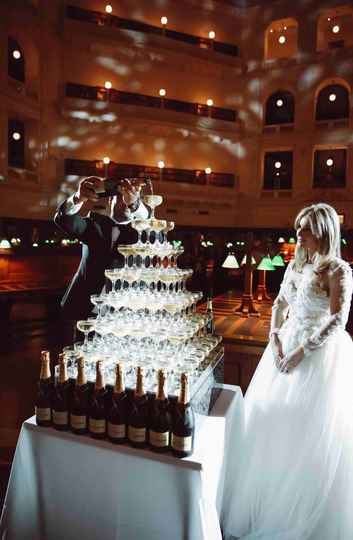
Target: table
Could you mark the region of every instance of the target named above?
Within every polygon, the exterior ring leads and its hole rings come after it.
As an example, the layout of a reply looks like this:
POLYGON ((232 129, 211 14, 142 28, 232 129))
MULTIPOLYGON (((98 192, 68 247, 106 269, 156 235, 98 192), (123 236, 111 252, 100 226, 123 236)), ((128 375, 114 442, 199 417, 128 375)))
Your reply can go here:
POLYGON ((19 437, 0 523, 0 540, 9 540, 134 540, 222 540, 219 522, 224 486, 226 481, 227 453, 236 439, 237 425, 243 421, 243 401, 241 389, 230 385, 221 385, 221 390, 210 416, 196 415, 196 441, 194 455, 180 460, 170 455, 160 455, 147 450, 139 450, 127 446, 113 445, 107 441, 99 441, 65 432, 59 432, 51 428, 41 428, 36 425, 34 417, 24 422, 19 437))

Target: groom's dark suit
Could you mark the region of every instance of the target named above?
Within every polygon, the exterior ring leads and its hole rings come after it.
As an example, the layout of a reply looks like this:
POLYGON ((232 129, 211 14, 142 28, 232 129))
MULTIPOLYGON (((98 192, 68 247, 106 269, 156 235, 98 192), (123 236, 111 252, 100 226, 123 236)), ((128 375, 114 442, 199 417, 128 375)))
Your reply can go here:
POLYGON ((82 242, 82 252, 80 264, 61 302, 64 317, 71 320, 86 319, 94 308, 90 301, 90 295, 100 293, 105 283, 105 269, 117 266, 122 266, 123 260, 122 256, 117 253, 117 244, 128 244, 136 241, 137 235, 130 225, 118 224, 110 218, 96 213, 91 213, 90 217, 82 217, 78 214, 66 214, 63 203, 58 209, 54 218, 55 224, 71 238, 76 238, 82 242))

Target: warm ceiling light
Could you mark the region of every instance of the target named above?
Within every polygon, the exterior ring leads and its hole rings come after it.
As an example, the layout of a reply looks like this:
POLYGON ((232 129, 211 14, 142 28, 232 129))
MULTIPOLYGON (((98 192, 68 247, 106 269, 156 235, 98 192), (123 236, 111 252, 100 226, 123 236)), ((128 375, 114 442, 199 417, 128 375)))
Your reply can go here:
POLYGON ((110 161, 110 158, 106 156, 106 157, 103 158, 103 162, 105 165, 109 165, 110 161))
POLYGON ((205 173, 207 174, 211 174, 212 173, 212 169, 210 167, 206 167, 208 168, 205 168, 205 173))
POLYGON ((278 38, 278 40, 280 44, 284 44, 286 41, 286 37, 282 35, 278 38))
POLYGON ((161 161, 158 162, 158 166, 161 170, 162 169, 165 167, 165 162, 161 160, 161 161))
POLYGON ((283 26, 285 27, 282 29, 287 30, 287 26, 283 26))
POLYGON ((329 99, 332 103, 333 102, 335 101, 337 97, 336 94, 333 93, 329 95, 329 99))
POLYGON ((160 20, 162 25, 167 25, 168 21, 168 18, 166 16, 162 16, 160 20))
POLYGON ((166 96, 166 90, 163 88, 162 87, 159 91, 159 95, 162 97, 166 96))
POLYGON ((207 99, 207 106, 212 107, 214 103, 212 99, 207 99))
POLYGON ((276 161, 275 164, 275 168, 277 169, 281 168, 282 165, 280 161, 276 161))
POLYGON ((107 4, 105 8, 106 13, 111 14, 113 10, 112 6, 109 4, 107 4))
POLYGON ((16 49, 17 50, 14 50, 12 54, 14 56, 12 57, 16 59, 16 60, 21 58, 21 53, 20 51, 16 49))
POLYGON ((214 31, 210 31, 208 35, 209 38, 211 39, 215 39, 216 34, 215 33, 214 31))
POLYGON ((12 137, 15 141, 17 141, 21 139, 21 134, 18 132, 13 132, 12 137))
POLYGON ((106 89, 111 89, 112 87, 112 83, 109 81, 105 81, 104 86, 106 89))
POLYGON ((270 33, 273 33, 274 30, 272 29, 270 29, 270 33))
POLYGON ((328 158, 326 161, 326 165, 329 167, 331 167, 333 164, 334 163, 332 158, 328 158))
POLYGON ((282 99, 278 99, 276 102, 277 107, 282 107, 284 103, 282 99))
POLYGON ((329 17, 328 16, 327 21, 331 21, 331 18, 329 17))
POLYGON ((332 32, 336 34, 337 32, 338 34, 340 30, 340 26, 338 25, 334 25, 332 28, 332 32))

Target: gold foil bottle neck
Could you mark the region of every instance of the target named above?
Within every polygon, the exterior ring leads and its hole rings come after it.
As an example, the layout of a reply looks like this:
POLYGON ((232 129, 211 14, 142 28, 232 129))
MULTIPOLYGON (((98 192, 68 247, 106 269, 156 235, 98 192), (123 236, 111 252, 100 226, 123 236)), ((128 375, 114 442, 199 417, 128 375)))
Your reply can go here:
POLYGON ((166 378, 165 375, 164 370, 160 369, 158 372, 158 383, 156 399, 159 400, 163 401, 163 400, 167 399, 165 387, 166 378))
POLYGON ((79 386, 83 386, 85 385, 87 381, 86 377, 85 368, 84 358, 82 357, 81 356, 78 360, 78 372, 76 381, 76 385, 79 386))
POLYGON ((42 380, 49 379, 51 378, 50 363, 50 355, 49 351, 42 351, 41 354, 41 362, 40 379, 42 380))
POLYGON ((60 354, 59 357, 59 383, 62 384, 68 381, 67 364, 64 354, 60 354))
POLYGON ((137 367, 137 374, 136 383, 135 396, 140 397, 144 396, 145 392, 144 391, 143 379, 144 373, 142 368, 141 367, 137 367))
POLYGON ((96 375, 95 390, 101 390, 105 388, 105 385, 103 371, 102 372, 103 365, 102 361, 97 361, 96 366, 96 375))
POLYGON ((114 392, 115 394, 119 394, 123 393, 125 389, 124 378, 124 371, 121 363, 117 363, 116 368, 116 379, 114 388, 114 392))
POLYGON ((182 372, 181 377, 181 384, 180 393, 178 401, 180 404, 185 405, 189 403, 190 401, 189 383, 187 374, 182 372))

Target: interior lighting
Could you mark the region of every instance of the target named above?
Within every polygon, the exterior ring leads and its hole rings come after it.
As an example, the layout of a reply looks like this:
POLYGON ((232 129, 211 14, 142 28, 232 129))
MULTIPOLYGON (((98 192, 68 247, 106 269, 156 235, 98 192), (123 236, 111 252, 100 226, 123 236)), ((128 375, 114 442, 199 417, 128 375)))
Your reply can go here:
POLYGON ((162 16, 160 20, 162 25, 164 26, 167 25, 168 21, 168 18, 166 16, 162 16))
POLYGON ((158 166, 161 170, 162 169, 165 167, 165 162, 161 160, 162 161, 158 161, 158 166))
POLYGON ((112 83, 109 81, 105 81, 104 86, 106 89, 111 89, 112 87, 112 83))
POLYGON ((331 18, 329 17, 328 16, 327 21, 331 21, 331 18))
POLYGON ((211 39, 215 39, 216 34, 215 33, 214 31, 210 31, 208 35, 209 38, 211 39))
POLYGON ((336 94, 333 93, 329 95, 329 99, 332 103, 333 102, 335 101, 337 97, 336 94))
POLYGON ((284 103, 282 99, 278 99, 276 102, 277 107, 282 107, 284 103))
POLYGON ((281 168, 282 165, 280 161, 276 161, 275 164, 275 168, 277 169, 281 168))
POLYGON ((332 158, 328 158, 326 161, 326 165, 329 167, 331 167, 333 164, 334 163, 332 158))
POLYGON ((110 161, 110 158, 106 156, 106 157, 103 158, 103 162, 105 165, 109 165, 110 161))
POLYGON ((210 167, 206 167, 208 168, 205 168, 205 173, 207 174, 211 174, 212 173, 212 169, 210 167))
POLYGON ((334 25, 332 28, 332 32, 336 34, 339 33, 340 29, 340 26, 338 25, 334 25))
POLYGON ((9 241, 5 238, 4 238, 0 240, 0 249, 11 249, 12 246, 11 245, 9 241))
POLYGON ((270 29, 270 33, 273 33, 274 30, 272 29, 270 29))
MULTIPOLYGON (((246 264, 247 260, 247 255, 244 255, 243 260, 242 258, 241 264, 242 266, 246 264)), ((251 264, 254 265, 256 264, 256 260, 252 255, 251 257, 251 264)))
POLYGON ((270 256, 268 255, 266 256, 264 256, 261 261, 257 267, 258 270, 273 271, 276 269, 271 260, 270 256))
POLYGON ((112 6, 109 4, 107 4, 105 8, 106 13, 111 14, 113 10, 112 6))
POLYGON ((16 60, 21 58, 21 53, 20 51, 16 49, 17 50, 14 50, 12 54, 13 58, 17 59, 16 60))
POLYGON ((35 243, 32 243, 32 247, 38 248, 37 247, 40 245, 36 242, 33 242, 35 243))
POLYGON ((280 44, 284 44, 286 41, 286 37, 283 35, 281 35, 278 39, 278 40, 280 44))
POLYGON ((166 95, 166 90, 163 88, 162 87, 159 91, 159 95, 162 97, 165 97, 166 95))
POLYGON ((288 241, 289 244, 295 244, 296 242, 296 241, 294 237, 290 237, 288 241))
POLYGON ((212 107, 214 103, 212 99, 207 99, 206 104, 207 102, 207 106, 212 107))
POLYGON ((272 265, 276 267, 284 267, 285 265, 284 261, 281 255, 278 254, 273 257, 271 263, 272 261, 272 265))
POLYGON ((230 253, 226 258, 223 263, 222 266, 224 268, 236 269, 239 268, 239 265, 235 256, 233 253, 230 253))
POLYGON ((279 237, 277 241, 279 243, 285 243, 285 239, 283 237, 279 237))
POLYGON ((21 139, 21 135, 20 133, 15 131, 15 132, 12 133, 12 137, 15 141, 19 141, 21 139))

